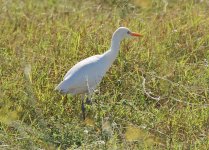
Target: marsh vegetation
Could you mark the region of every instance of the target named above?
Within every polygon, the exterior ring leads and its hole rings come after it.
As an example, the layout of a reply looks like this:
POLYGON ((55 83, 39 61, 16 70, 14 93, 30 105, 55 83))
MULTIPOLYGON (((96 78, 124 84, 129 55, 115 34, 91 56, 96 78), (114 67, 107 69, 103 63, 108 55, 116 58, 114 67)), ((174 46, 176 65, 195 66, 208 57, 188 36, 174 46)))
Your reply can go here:
POLYGON ((51 0, 45 1, 37 0, 3 0, 0 4, 0 113, 0 149, 126 149, 209 149, 209 69, 208 65, 209 57, 209 4, 207 0, 129 0, 51 0), (119 26, 125 26, 142 34, 144 38, 122 41, 120 53, 118 57, 93 96, 93 105, 87 107, 87 119, 83 122, 80 109, 81 101, 81 96, 72 97, 68 95, 67 100, 60 94, 54 91, 55 86, 61 81, 65 73, 77 62, 92 55, 102 53, 109 48, 112 34, 119 26))

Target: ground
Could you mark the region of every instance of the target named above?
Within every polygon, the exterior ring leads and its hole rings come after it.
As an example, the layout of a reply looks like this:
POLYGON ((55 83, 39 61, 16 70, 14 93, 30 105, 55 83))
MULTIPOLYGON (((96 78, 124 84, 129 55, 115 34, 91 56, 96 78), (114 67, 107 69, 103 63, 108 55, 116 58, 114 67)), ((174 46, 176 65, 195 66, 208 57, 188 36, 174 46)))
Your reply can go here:
POLYGON ((130 0, 70 0, 50 0, 46 1, 36 0, 3 0, 0 4, 0 94, 0 149, 104 149, 209 149, 209 69, 208 65, 209 57, 209 2, 205 0, 130 0), (63 96, 53 89, 60 82, 67 71, 77 62, 92 55, 103 53, 109 48, 112 34, 119 26, 125 26, 133 31, 143 34, 143 38, 124 40, 121 45, 120 54, 98 88, 92 98, 94 104, 87 106, 87 119, 83 122, 81 112, 81 96, 63 96))

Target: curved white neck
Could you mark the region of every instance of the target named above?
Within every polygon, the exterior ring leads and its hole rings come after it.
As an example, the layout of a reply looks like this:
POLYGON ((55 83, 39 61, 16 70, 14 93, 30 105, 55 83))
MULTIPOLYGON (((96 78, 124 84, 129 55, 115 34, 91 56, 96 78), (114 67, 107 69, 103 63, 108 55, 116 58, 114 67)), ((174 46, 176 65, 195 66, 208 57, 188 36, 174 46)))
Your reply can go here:
POLYGON ((104 55, 107 61, 106 61, 108 65, 107 64, 107 69, 110 67, 116 58, 119 52, 120 47, 120 43, 122 39, 123 38, 121 38, 114 34, 111 41, 111 46, 109 50, 104 53, 104 55))
POLYGON ((121 38, 117 38, 119 37, 113 35, 111 42, 110 53, 111 57, 113 60, 113 62, 116 58, 119 52, 120 46, 121 38))

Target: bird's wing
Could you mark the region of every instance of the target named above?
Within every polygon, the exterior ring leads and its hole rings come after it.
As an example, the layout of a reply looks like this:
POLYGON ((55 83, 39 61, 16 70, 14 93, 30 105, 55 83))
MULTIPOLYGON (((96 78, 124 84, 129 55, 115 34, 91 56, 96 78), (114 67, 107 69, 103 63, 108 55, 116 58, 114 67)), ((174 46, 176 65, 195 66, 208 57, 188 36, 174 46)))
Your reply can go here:
POLYGON ((94 62, 98 61, 101 57, 101 55, 95 55, 90 57, 89 57, 79 62, 75 65, 68 71, 64 77, 64 81, 65 80, 70 77, 70 75, 74 72, 75 72, 85 66, 94 62))

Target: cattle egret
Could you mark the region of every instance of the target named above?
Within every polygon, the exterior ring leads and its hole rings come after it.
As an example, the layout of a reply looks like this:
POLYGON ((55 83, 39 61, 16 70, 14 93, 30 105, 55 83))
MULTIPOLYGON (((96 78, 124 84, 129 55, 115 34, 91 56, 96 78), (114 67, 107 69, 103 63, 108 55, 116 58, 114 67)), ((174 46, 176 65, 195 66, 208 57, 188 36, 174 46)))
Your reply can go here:
MULTIPOLYGON (((68 94, 68 93, 72 95, 79 94, 88 94, 88 96, 86 102, 90 102, 90 96, 91 96, 93 92, 101 81, 103 77, 110 67, 116 58, 118 54, 120 46, 120 43, 124 38, 134 36, 138 37, 142 35, 141 34, 135 33, 130 31, 128 28, 124 27, 119 27, 114 33, 112 37, 110 49, 104 53, 100 55, 95 55, 87 58, 79 62, 75 65, 68 71, 64 77, 64 78, 55 89, 64 94, 68 94)), ((82 101, 82 108, 83 118, 85 121, 85 109, 83 99, 82 101)))

